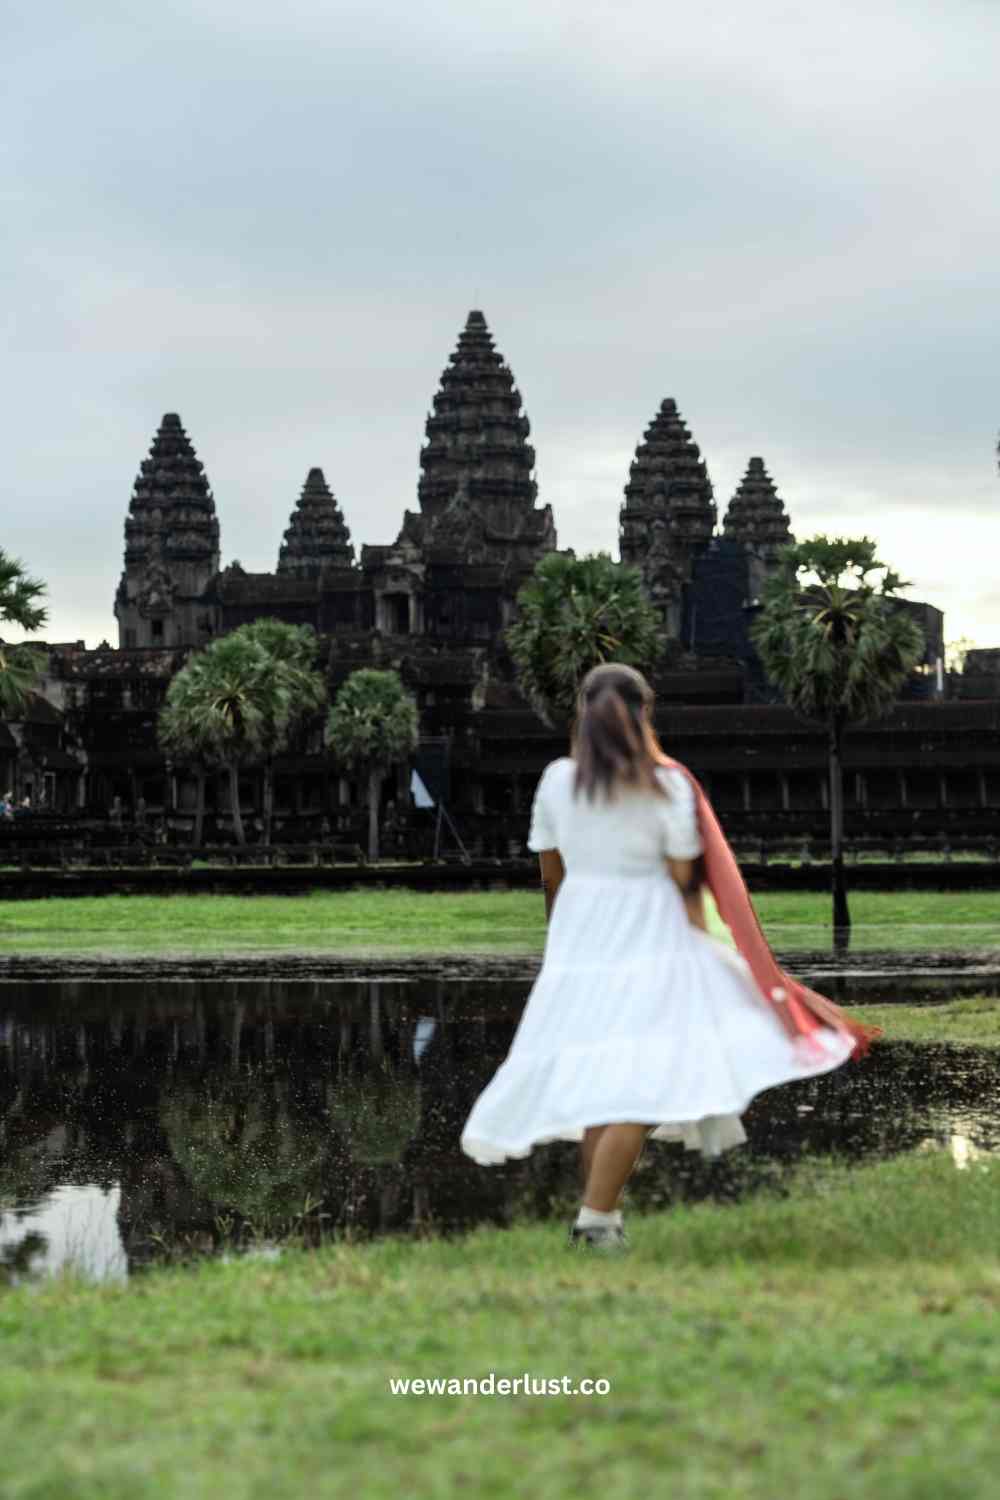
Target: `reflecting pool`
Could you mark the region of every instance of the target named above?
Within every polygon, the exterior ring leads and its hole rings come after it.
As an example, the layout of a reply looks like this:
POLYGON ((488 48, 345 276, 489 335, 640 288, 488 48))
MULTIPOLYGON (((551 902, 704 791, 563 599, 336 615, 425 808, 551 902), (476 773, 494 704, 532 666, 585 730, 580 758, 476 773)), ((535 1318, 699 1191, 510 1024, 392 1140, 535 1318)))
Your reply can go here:
MULTIPOLYGON (((527 980, 392 980, 183 980, 0 983, 0 1274, 12 1279, 73 1267, 95 1277, 118 1279, 157 1258, 253 1247, 262 1252, 289 1236, 311 1243, 329 1235, 452 1230, 524 1216, 566 1215, 576 1196, 576 1148, 558 1143, 501 1168, 479 1168, 460 1152, 458 1138, 469 1108, 507 1052, 529 986, 527 980)), ((639 1210, 702 1197, 731 1200, 765 1187, 778 1188, 804 1157, 844 1152, 856 1161, 924 1146, 949 1150, 959 1169, 1000 1150, 1000 1049, 886 1042, 861 1063, 761 1094, 745 1115, 748 1144, 710 1163, 674 1144, 650 1143, 630 1187, 630 1201, 639 1210)))

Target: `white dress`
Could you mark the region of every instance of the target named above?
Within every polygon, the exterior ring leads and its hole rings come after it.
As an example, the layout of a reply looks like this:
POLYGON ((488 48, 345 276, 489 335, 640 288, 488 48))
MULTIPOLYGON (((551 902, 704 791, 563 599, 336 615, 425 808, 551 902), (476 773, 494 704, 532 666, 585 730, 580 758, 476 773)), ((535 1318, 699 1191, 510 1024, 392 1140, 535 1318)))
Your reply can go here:
POLYGON ((579 1141, 586 1126, 623 1121, 655 1124, 653 1139, 675 1139, 706 1156, 716 1156, 747 1139, 740 1117, 757 1094, 778 1084, 830 1071, 848 1059, 854 1040, 826 1026, 813 1033, 823 1050, 818 1057, 803 1058, 758 990, 743 957, 690 924, 680 892, 665 866, 664 855, 686 860, 701 853, 693 790, 680 770, 657 768, 670 800, 645 789, 624 788, 612 799, 573 797, 574 760, 565 756, 547 765, 536 788, 528 843, 531 850, 559 849, 566 870, 551 913, 543 960, 506 1058, 469 1113, 461 1138, 462 1151, 484 1166, 527 1156, 535 1146, 554 1140, 579 1141))

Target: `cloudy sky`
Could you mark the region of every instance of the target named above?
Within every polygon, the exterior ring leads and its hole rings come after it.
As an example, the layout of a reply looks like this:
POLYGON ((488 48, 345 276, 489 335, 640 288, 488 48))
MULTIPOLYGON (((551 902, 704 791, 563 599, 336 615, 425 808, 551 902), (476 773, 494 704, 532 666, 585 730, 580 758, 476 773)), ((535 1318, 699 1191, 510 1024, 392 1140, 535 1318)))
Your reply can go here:
POLYGON ((561 546, 617 551, 617 513, 632 451, 663 397, 673 395, 707 459, 721 511, 753 454, 764 456, 800 535, 870 533, 919 596, 946 610, 946 638, 1000 644, 1000 483, 996 463, 1000 305, 1000 3, 990 0, 842 0, 822 8, 784 0, 352 0, 162 0, 153 7, 117 0, 0 1, 5 93, 0 106, 5 453, 0 544, 48 582, 48 640, 118 641, 112 610, 131 483, 164 411, 179 410, 216 491, 224 560, 269 570, 308 467, 322 465, 358 542, 390 542, 414 496, 425 413, 469 308, 481 306, 522 390, 537 452, 540 498, 553 503, 561 546))

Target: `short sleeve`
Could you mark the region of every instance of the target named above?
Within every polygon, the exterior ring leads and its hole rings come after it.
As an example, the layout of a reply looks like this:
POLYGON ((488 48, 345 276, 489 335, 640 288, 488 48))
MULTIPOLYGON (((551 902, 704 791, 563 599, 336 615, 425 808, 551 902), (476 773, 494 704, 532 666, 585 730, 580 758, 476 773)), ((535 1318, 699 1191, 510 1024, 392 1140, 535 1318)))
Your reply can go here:
POLYGON ((659 772, 669 794, 669 801, 662 801, 659 808, 662 833, 662 848, 665 855, 676 859, 692 859, 703 853, 703 844, 698 825, 694 789, 684 772, 659 772))
POLYGON ((537 784, 532 804, 530 825, 527 843, 529 849, 536 852, 557 847, 555 825, 551 809, 551 779, 546 766, 537 784))

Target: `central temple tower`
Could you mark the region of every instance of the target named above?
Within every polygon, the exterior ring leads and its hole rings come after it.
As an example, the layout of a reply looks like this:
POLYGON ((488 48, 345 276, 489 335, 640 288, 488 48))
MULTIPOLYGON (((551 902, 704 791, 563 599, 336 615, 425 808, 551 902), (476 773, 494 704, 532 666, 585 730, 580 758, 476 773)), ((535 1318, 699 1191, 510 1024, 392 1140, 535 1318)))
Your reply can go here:
POLYGON ((492 638, 510 619, 517 590, 543 555, 557 546, 551 507, 536 506, 535 453, 528 441, 530 427, 511 370, 495 347, 482 311, 472 310, 444 373, 426 424, 426 442, 420 453, 419 512, 406 511, 399 536, 393 547, 364 547, 361 560, 374 588, 376 624, 388 633, 417 632, 440 637, 492 638))
POLYGON ((536 454, 528 442, 530 425, 511 371, 495 348, 482 311, 471 311, 440 383, 426 426, 426 443, 421 452, 418 497, 421 515, 433 527, 463 489, 471 506, 498 537, 518 534, 526 520, 542 521, 543 513, 534 513, 537 488, 533 475, 536 454))

